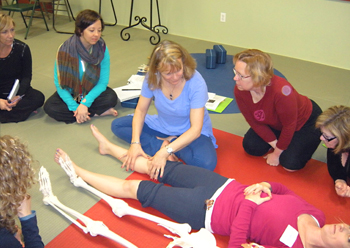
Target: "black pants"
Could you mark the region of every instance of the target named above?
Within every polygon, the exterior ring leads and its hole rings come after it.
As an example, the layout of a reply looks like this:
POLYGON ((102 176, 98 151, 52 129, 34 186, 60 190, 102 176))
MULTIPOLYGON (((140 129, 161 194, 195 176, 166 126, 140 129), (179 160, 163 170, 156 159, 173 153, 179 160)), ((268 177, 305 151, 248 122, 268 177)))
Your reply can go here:
POLYGON ((163 213, 177 222, 190 224, 193 229, 198 230, 205 227, 206 206, 205 201, 211 198, 217 190, 229 179, 216 173, 206 169, 190 165, 185 165, 180 162, 175 162, 167 161, 166 165, 164 168, 164 174, 162 178, 158 178, 160 183, 157 183, 147 180, 141 182, 137 191, 137 199, 139 200, 143 207, 152 207, 163 213), (169 183, 172 187, 164 185, 169 183))
MULTIPOLYGON (((44 107, 44 111, 51 117, 58 121, 62 121, 66 123, 72 123, 76 122, 76 118, 74 117, 74 113, 68 109, 68 107, 58 94, 56 91, 45 103, 44 107)), ((109 109, 114 107, 117 103, 118 98, 114 90, 108 87, 107 89, 98 96, 92 104, 88 110, 90 114, 90 117, 93 117, 95 114, 100 115, 109 109)))
POLYGON ((32 113, 43 105, 45 100, 45 97, 42 92, 39 91, 31 87, 24 93, 25 95, 17 104, 11 111, 4 110, 0 110, 0 122, 2 123, 17 122, 25 121, 32 113))
MULTIPOLYGON (((310 117, 304 125, 300 130, 295 132, 291 141, 287 149, 283 151, 280 157, 280 164, 285 168, 291 170, 297 170, 302 169, 305 165, 311 158, 313 154, 317 148, 320 142, 321 131, 315 128, 315 123, 317 118, 322 112, 321 108, 313 101, 311 99, 313 108, 310 117)), ((256 156, 262 156, 268 152, 272 147, 267 143, 259 136, 256 133, 251 127, 244 136, 243 143, 243 147, 246 152, 251 155, 256 156)), ((277 138, 280 136, 281 131, 277 130, 270 128, 275 134, 277 138)))

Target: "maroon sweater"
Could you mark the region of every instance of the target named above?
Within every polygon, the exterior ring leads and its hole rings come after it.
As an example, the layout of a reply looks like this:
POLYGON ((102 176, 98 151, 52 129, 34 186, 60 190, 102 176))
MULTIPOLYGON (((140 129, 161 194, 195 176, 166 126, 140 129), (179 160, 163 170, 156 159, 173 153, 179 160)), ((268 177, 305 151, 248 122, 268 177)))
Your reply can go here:
POLYGON ((292 86, 289 82, 282 78, 275 75, 271 80, 271 83, 266 87, 266 91, 264 96, 258 103, 254 103, 250 91, 239 91, 236 86, 234 89, 234 94, 239 108, 248 123, 251 127, 262 139, 268 143, 277 139, 269 127, 282 131, 277 143, 277 147, 282 150, 287 150, 295 131, 300 130, 310 116, 312 111, 312 101, 305 96, 299 94, 292 86))

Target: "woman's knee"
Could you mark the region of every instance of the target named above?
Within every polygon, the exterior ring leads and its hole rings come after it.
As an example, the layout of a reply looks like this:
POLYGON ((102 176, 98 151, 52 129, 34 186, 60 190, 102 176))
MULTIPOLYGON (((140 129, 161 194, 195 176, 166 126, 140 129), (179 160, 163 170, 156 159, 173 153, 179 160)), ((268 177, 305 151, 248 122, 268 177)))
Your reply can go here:
POLYGON ((217 161, 217 156, 211 156, 209 157, 201 162, 199 167, 201 167, 209 170, 214 171, 215 167, 216 169, 217 161))
POLYGON ((307 161, 303 161, 299 158, 296 156, 289 156, 288 158, 284 157, 281 158, 280 161, 281 166, 286 170, 291 172, 299 170, 305 167, 307 161))
POLYGON ((263 145, 263 148, 262 146, 257 144, 255 141, 250 139, 244 138, 242 144, 244 151, 250 155, 255 156, 262 156, 266 154, 269 150, 271 147, 266 143, 268 145, 263 145))
POLYGON ((125 182, 123 184, 123 191, 126 195, 128 198, 137 199, 137 193, 139 185, 141 181, 139 180, 125 180, 125 182))
POLYGON ((111 126, 112 131, 115 135, 119 137, 123 132, 124 134, 123 128, 127 127, 131 128, 132 126, 132 116, 126 116, 118 118, 117 118, 112 121, 111 126))
POLYGON ((109 88, 107 88, 106 93, 104 96, 104 101, 108 102, 110 106, 114 107, 117 103, 118 99, 117 95, 114 90, 113 90, 109 88))

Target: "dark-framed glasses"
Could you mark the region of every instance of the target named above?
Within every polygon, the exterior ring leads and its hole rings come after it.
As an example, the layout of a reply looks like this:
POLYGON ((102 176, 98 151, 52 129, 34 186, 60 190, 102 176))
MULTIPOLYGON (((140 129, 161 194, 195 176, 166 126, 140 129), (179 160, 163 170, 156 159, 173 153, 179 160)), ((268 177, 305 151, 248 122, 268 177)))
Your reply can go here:
POLYGON ((323 138, 328 142, 329 142, 337 138, 336 136, 332 137, 330 137, 326 136, 323 132, 322 134, 323 138))
POLYGON ((251 77, 252 76, 244 76, 242 75, 234 69, 233 70, 234 74, 237 75, 243 80, 243 79, 251 77))

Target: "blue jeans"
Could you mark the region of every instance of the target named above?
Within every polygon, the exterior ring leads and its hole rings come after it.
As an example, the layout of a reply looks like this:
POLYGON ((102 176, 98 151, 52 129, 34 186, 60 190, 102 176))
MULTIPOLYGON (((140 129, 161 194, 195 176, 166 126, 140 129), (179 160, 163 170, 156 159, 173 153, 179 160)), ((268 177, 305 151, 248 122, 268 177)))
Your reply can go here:
MULTIPOLYGON (((202 135, 195 140, 186 147, 174 153, 176 156, 187 164, 193 165, 199 167, 211 170, 215 169, 217 162, 217 156, 215 148, 210 138, 204 135, 202 135)), ((164 140, 157 139, 157 137, 165 138, 170 136, 152 129, 146 124, 144 124, 140 140, 143 149, 145 153, 153 157, 160 148, 164 140)), ((119 138, 131 144, 132 134, 132 122, 133 116, 125 116, 115 119, 112 123, 111 128, 113 133, 119 138)))
POLYGON ((206 210, 206 206, 205 201, 211 198, 216 191, 229 179, 214 172, 205 169, 187 165, 177 162, 168 161, 164 169, 164 174, 162 178, 158 178, 160 183, 156 183, 152 181, 142 181, 139 186, 137 193, 137 199, 139 200, 143 207, 151 207, 163 213, 177 222, 190 224, 192 228, 198 230, 205 227, 204 225, 206 210), (163 184, 168 184, 173 187, 166 186, 163 184))

